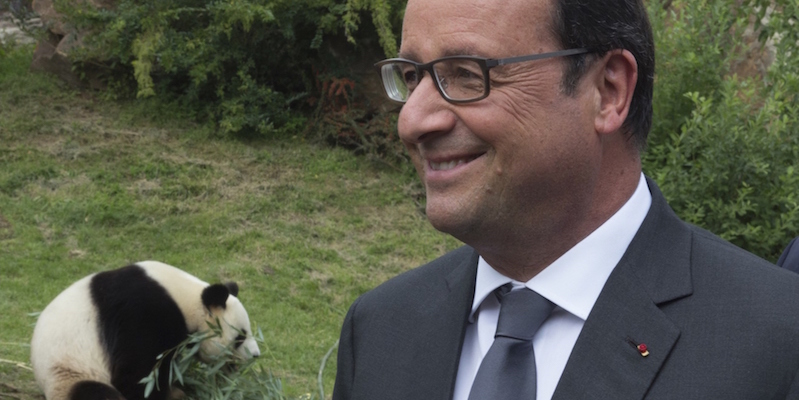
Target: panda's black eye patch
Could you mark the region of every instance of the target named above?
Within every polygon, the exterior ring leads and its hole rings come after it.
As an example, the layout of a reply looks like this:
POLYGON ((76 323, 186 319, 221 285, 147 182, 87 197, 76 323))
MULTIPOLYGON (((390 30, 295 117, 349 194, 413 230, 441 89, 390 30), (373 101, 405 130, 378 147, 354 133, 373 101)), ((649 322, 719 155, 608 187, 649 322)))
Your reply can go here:
POLYGON ((239 334, 235 339, 235 347, 238 348, 243 344, 246 339, 246 333, 247 332, 243 332, 244 334, 239 334))

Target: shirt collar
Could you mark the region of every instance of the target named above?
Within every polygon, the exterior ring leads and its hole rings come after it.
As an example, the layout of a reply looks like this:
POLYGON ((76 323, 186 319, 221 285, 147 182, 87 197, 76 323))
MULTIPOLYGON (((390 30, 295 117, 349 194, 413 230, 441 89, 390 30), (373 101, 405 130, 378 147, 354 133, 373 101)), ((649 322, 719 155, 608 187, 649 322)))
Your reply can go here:
MULTIPOLYGON (((650 207, 652 199, 645 178, 642 172, 637 189, 627 202, 609 219, 598 228, 529 281, 523 284, 572 314, 586 320, 603 287, 609 276, 622 257, 641 225, 650 207)), ((484 299, 498 287, 508 283, 523 285, 499 273, 480 256, 478 263, 474 300, 469 318, 469 322, 474 322, 474 315, 484 299)))

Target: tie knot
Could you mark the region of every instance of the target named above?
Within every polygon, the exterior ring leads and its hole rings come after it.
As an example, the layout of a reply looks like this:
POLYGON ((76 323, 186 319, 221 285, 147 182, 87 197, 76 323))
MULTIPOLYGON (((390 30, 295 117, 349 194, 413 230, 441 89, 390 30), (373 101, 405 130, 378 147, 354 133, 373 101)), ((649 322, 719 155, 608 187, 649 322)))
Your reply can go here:
POLYGON ((522 340, 531 340, 541 325, 548 317, 554 308, 554 304, 539 294, 529 289, 525 288, 513 291, 506 291, 504 286, 497 293, 501 305, 497 329, 495 337, 507 337, 522 340))

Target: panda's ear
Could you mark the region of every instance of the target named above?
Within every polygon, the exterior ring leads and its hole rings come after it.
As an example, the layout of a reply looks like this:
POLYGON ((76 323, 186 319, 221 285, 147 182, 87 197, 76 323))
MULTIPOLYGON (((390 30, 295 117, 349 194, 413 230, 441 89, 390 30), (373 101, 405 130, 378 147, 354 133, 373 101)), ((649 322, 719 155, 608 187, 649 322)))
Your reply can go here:
POLYGON ((237 297, 239 292, 239 288, 236 282, 228 282, 224 285, 228 288, 230 295, 235 296, 237 297))
POLYGON ((203 305, 210 310, 214 306, 226 308, 226 302, 230 292, 228 287, 220 283, 209 285, 204 289, 201 296, 203 305))

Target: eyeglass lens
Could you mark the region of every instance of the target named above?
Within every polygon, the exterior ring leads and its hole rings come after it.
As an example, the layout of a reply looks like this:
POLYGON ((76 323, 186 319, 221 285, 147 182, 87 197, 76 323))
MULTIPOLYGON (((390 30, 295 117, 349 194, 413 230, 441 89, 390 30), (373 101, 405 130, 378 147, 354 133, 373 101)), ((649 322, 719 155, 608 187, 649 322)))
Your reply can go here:
MULTIPOLYGON (((468 100, 478 98, 484 95, 486 88, 482 68, 476 61, 467 59, 449 59, 436 62, 433 66, 437 83, 441 91, 451 100, 468 100)), ((405 102, 418 84, 420 77, 415 65, 407 62, 398 61, 385 64, 381 67, 382 78, 385 89, 389 97, 397 101, 405 102)))
POLYGON ((382 79, 386 92, 391 99, 402 102, 407 101, 411 91, 416 85, 416 69, 413 64, 400 62, 393 62, 382 65, 381 69, 382 79))

